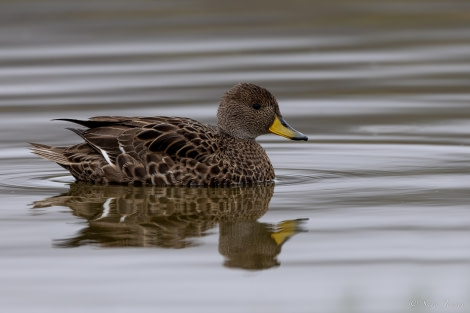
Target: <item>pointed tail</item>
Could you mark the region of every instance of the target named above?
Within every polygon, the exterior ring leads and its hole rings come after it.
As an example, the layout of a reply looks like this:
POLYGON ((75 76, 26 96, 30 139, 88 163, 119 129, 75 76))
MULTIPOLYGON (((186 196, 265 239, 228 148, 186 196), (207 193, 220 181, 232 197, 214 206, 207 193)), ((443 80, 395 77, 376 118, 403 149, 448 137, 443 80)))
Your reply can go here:
POLYGON ((34 143, 29 143, 33 146, 30 148, 32 152, 41 157, 46 159, 57 163, 61 165, 69 165, 72 163, 64 155, 65 148, 57 147, 34 143))

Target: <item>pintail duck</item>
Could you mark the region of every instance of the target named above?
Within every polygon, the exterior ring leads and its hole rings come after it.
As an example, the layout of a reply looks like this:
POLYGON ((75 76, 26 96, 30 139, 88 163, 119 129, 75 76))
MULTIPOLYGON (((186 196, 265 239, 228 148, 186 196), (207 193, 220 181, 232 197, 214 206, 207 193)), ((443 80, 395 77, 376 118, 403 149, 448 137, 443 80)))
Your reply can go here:
POLYGON ((94 117, 87 120, 60 119, 82 125, 88 129, 70 129, 84 139, 84 143, 66 147, 56 147, 33 143, 31 148, 34 153, 44 158, 55 162, 69 171, 76 180, 93 183, 144 184, 166 186, 221 186, 258 184, 272 181, 275 177, 272 165, 265 151, 254 139, 260 135, 272 133, 294 140, 308 140, 306 136, 289 126, 282 117, 275 97, 266 89, 250 83, 239 83, 225 93, 222 98, 217 113, 217 126, 208 125, 189 118, 177 117, 136 117, 104 116, 94 117))

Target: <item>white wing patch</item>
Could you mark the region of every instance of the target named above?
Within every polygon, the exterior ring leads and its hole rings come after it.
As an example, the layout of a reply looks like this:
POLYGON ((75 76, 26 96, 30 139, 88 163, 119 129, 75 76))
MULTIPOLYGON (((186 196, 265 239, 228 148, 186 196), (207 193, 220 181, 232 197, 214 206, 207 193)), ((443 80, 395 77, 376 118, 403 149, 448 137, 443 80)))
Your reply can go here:
POLYGON ((113 165, 109 156, 108 157, 108 153, 104 150, 98 147, 99 150, 102 155, 105 159, 108 164, 113 165))

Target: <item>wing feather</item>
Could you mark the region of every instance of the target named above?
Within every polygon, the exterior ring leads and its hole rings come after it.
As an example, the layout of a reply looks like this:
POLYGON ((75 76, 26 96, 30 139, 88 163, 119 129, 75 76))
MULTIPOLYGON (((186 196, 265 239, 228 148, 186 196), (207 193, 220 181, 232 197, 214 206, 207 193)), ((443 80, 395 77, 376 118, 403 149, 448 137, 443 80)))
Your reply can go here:
MULTIPOLYGON (((100 157, 108 164, 116 164, 117 156, 127 154, 140 163, 146 163, 149 155, 160 155, 159 159, 167 156, 176 161, 182 158, 194 159, 200 161, 206 158, 215 151, 214 138, 217 133, 215 127, 188 118, 168 117, 156 117, 134 118, 115 116, 108 117, 93 117, 88 120, 66 119, 60 120, 76 123, 89 129, 82 129, 68 128, 85 140, 86 144, 76 145, 63 150, 64 157, 60 157, 58 152, 49 152, 48 157, 62 163, 67 161, 74 163, 91 159, 95 160, 100 157)), ((35 148, 40 153, 46 156, 46 149, 35 148)))

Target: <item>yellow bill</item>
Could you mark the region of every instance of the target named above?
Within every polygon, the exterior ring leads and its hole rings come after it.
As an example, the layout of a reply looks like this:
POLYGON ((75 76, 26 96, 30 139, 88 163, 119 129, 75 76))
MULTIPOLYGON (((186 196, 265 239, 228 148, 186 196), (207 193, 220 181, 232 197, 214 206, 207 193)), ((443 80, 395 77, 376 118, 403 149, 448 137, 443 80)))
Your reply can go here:
POLYGON ((269 126, 269 131, 274 134, 285 137, 292 140, 303 140, 307 141, 308 137, 307 136, 291 127, 283 118, 276 115, 274 121, 270 127, 269 126))

